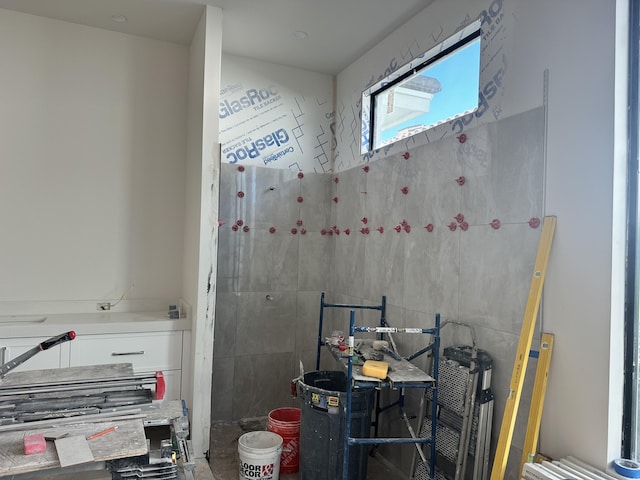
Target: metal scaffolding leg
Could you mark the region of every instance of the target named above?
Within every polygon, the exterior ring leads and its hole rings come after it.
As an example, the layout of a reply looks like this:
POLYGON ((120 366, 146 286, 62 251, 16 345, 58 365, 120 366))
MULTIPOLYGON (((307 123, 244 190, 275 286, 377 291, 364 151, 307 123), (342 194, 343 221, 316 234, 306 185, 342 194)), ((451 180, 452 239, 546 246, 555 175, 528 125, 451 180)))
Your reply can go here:
MULTIPOLYGON (((386 326, 374 327, 356 327, 355 322, 355 312, 351 310, 350 317, 349 352, 347 368, 347 389, 345 449, 343 468, 343 480, 349 480, 349 450, 352 445, 404 444, 409 443, 429 445, 429 480, 435 480, 436 437, 437 433, 436 424, 436 419, 438 411, 437 399, 439 360, 439 345, 440 315, 436 314, 435 327, 431 329, 407 328, 398 329, 386 326), (383 333, 426 333, 432 335, 431 351, 434 358, 434 370, 432 376, 433 382, 429 383, 404 383, 400 391, 399 405, 402 411, 404 403, 404 388, 422 388, 430 392, 431 398, 435 400, 431 405, 431 428, 428 436, 416 437, 403 411, 403 414, 409 428, 410 438, 401 437, 387 438, 376 437, 372 438, 353 438, 350 431, 352 391, 354 387, 353 372, 353 353, 355 341, 354 336, 356 332, 383 333)), ((382 381, 381 386, 393 387, 382 381)), ((420 456, 426 461, 425 456, 420 456)))

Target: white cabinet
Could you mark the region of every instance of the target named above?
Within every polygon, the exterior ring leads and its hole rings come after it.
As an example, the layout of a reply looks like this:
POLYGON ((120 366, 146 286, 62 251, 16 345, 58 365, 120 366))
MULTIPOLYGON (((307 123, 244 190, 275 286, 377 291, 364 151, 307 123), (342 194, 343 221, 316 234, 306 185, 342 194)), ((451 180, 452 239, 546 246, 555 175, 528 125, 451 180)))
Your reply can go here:
POLYGON ((166 388, 165 400, 176 400, 181 399, 182 367, 183 349, 183 331, 178 331, 164 332, 106 334, 80 335, 74 340, 70 350, 69 366, 74 367, 79 366, 116 363, 132 363, 135 373, 152 373, 158 371, 162 371, 165 378, 166 388))
MULTIPOLYGON (((67 367, 69 366, 69 355, 70 343, 66 342, 55 346, 47 350, 41 351, 14 369, 12 372, 67 367)), ((0 339, 0 364, 8 362, 41 343, 49 337, 27 337, 23 338, 0 339)))
MULTIPOLYGON (((174 331, 95 334, 80 334, 73 340, 40 352, 12 371, 21 371, 119 363, 131 363, 136 374, 162 372, 165 379, 166 388, 165 399, 170 400, 188 399, 189 388, 183 382, 188 382, 188 363, 190 331, 176 330, 174 331)), ((0 338, 0 364, 6 363, 50 337, 0 338)))

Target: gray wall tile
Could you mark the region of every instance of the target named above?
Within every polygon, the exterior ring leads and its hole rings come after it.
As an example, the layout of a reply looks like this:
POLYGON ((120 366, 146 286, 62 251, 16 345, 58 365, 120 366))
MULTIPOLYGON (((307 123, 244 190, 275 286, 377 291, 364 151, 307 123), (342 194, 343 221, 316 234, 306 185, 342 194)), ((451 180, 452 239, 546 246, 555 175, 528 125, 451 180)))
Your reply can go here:
POLYGON ((463 172, 468 181, 463 189, 463 211, 467 214, 471 224, 486 224, 496 218, 505 223, 526 221, 533 217, 539 217, 542 211, 544 160, 543 154, 544 144, 543 140, 544 126, 543 109, 538 109, 481 127, 469 134, 465 147, 469 151, 463 158, 463 172))
POLYGON ((405 244, 409 235, 404 232, 398 233, 392 230, 388 230, 381 234, 375 231, 364 237, 365 247, 363 272, 364 286, 363 292, 365 298, 374 299, 386 294, 388 302, 400 305, 403 300, 405 280, 405 244))
POLYGON ((321 291, 325 289, 327 285, 329 266, 331 262, 330 251, 330 244, 331 238, 316 231, 311 231, 299 236, 298 284, 296 288, 300 291, 321 291))
POLYGON ((296 317, 297 296, 295 292, 268 292, 245 292, 238 294, 236 342, 236 356, 274 353, 293 352, 295 348, 295 339, 296 317))
POLYGON ((456 318, 458 314, 460 243, 461 232, 452 232, 445 228, 437 228, 432 232, 418 231, 407 236, 405 242, 406 246, 404 288, 404 296, 401 303, 407 308, 423 312, 437 312, 445 316, 456 318))
POLYGON ((221 293, 236 292, 238 288, 238 265, 239 249, 241 237, 229 227, 231 225, 225 224, 218 229, 218 250, 217 273, 217 293, 221 293))
POLYGON ((382 225, 386 230, 390 230, 393 226, 401 224, 406 218, 407 205, 413 200, 413 190, 407 190, 407 194, 402 193, 404 188, 408 189, 410 166, 411 160, 407 160, 400 156, 395 156, 381 160, 370 165, 370 170, 367 175, 367 184, 365 200, 365 215, 369 221, 369 227, 372 231, 382 225))
POLYGON ((296 291, 298 275, 298 235, 293 235, 288 231, 278 230, 273 234, 265 230, 252 229, 248 232, 234 232, 240 243, 238 250, 238 292, 275 291, 296 291))
POLYGON ((288 230, 295 225, 300 216, 300 204, 297 200, 301 193, 301 182, 295 171, 248 166, 243 174, 243 196, 242 201, 238 202, 238 217, 242 219, 245 224, 254 229, 263 229, 267 230, 271 227, 288 230))
POLYGON ((296 342, 295 344, 297 352, 308 351, 316 352, 319 321, 320 303, 320 292, 298 292, 297 297, 296 336, 296 342))
POLYGON ((328 282, 328 290, 337 291, 359 298, 364 297, 364 269, 365 247, 366 235, 352 231, 350 235, 343 234, 344 232, 337 236, 333 236, 332 240, 334 247, 334 256, 332 260, 328 282))
POLYGON ((227 357, 235 355, 237 314, 237 293, 217 293, 214 332, 214 357, 227 357))
POLYGON ((406 217, 414 232, 423 231, 427 225, 432 224, 436 230, 446 227, 461 211, 461 205, 462 193, 464 186, 460 186, 456 180, 462 176, 462 161, 458 152, 459 144, 456 139, 447 138, 422 147, 411 153, 411 157, 407 163, 409 170, 408 174, 409 200, 406 210, 406 217))
POLYGON ((219 207, 219 219, 227 225, 232 225, 239 219, 238 206, 242 201, 236 194, 244 189, 244 174, 238 170, 238 165, 222 164, 220 170, 219 207))
POLYGON ((326 174, 310 173, 304 173, 304 177, 300 180, 301 192, 300 194, 303 198, 303 202, 299 204, 300 212, 300 219, 303 223, 303 227, 308 231, 313 232, 318 232, 322 229, 332 225, 330 221, 330 210, 328 207, 328 199, 331 198, 331 176, 326 174))
MULTIPOLYGON (((491 384, 495 394, 493 452, 496 445, 541 230, 529 227, 528 220, 543 215, 544 113, 541 108, 469 130, 464 144, 454 137, 432 142, 410 151, 407 160, 400 154, 333 175, 307 174, 300 180, 296 173, 249 166, 242 174, 234 166, 222 166, 221 220, 229 222, 220 229, 216 347, 214 362, 214 420, 266 415, 270 409, 298 404, 289 397, 289 381, 299 374, 300 359, 307 371, 314 369, 320 292, 326 290, 329 303, 376 305, 386 295, 388 321, 394 326, 433 326, 435 312, 443 319, 473 325, 479 346, 495 360, 491 384), (250 227, 249 232, 233 232, 230 227, 240 218, 250 227), (405 219, 411 228, 410 232, 396 233, 392 228, 405 219), (292 235, 290 231, 302 219, 307 235, 292 235), (341 235, 321 235, 335 225, 341 235), (502 226, 496 231, 489 224, 496 217, 502 226), (236 196, 239 190, 246 192, 242 201, 236 196), (370 228, 368 236, 358 231, 364 227, 370 228), (269 233, 269 226, 276 226, 276 234, 269 233), (232 320, 237 302, 236 325, 232 320), (431 233, 424 227, 433 224, 431 233), (382 225, 384 234, 375 230, 382 225)), ((324 337, 336 328, 348 332, 349 311, 325 310, 324 337)), ((468 330, 451 323, 442 329, 442 346, 470 343, 468 330)), ((416 351, 427 340, 421 335, 395 335, 401 353, 416 351)), ((414 447, 406 446, 386 449, 407 475, 414 447)), ((528 405, 522 401, 513 444, 523 439, 528 405)), ((374 325, 380 320, 376 311, 357 311, 358 324, 374 325)), ((390 432, 398 431, 397 416, 387 416, 382 427, 390 432)), ((321 358, 321 368, 339 368, 325 351, 321 358)), ((531 389, 533 363, 529 365, 523 399, 531 389)), ((509 466, 514 472, 521 453, 515 448, 509 466)), ((410 399, 407 408, 420 409, 417 401, 410 399)), ((426 366, 426 357, 414 362, 426 366)))
POLYGON ((335 193, 329 201, 332 209, 335 213, 336 224, 341 230, 350 229, 353 235, 359 229, 366 225, 360 220, 366 216, 365 207, 367 199, 367 185, 368 173, 366 173, 360 168, 355 168, 331 177, 334 180, 332 189, 335 193), (337 204, 333 199, 338 198, 337 204), (338 183, 334 182, 337 177, 338 183))
POLYGON ((231 357, 222 358, 218 357, 213 360, 212 379, 212 406, 211 415, 212 421, 229 420, 233 420, 232 406, 234 402, 234 391, 233 387, 234 379, 234 369, 235 359, 231 357))
POLYGON ((460 317, 463 321, 482 325, 488 328, 515 333, 519 332, 526 303, 541 229, 532 229, 527 223, 520 224, 502 225, 497 231, 487 226, 470 227, 468 231, 461 233, 460 264, 460 317))
POLYGON ((266 416, 272 409, 290 406, 298 406, 297 401, 291 399, 289 387, 295 373, 293 369, 293 353, 270 354, 265 355, 255 354, 236 356, 235 361, 232 415, 236 419, 249 417, 266 416))

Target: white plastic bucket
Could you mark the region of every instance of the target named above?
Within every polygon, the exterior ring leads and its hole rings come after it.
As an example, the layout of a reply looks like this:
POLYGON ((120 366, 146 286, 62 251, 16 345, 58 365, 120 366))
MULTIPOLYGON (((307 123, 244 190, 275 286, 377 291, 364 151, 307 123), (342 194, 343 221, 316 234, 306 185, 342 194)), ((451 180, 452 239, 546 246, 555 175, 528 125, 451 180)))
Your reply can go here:
POLYGON ((275 433, 267 431, 256 431, 243 434, 238 441, 239 465, 239 480, 279 480, 280 459, 282 451, 283 440, 281 436, 275 433))

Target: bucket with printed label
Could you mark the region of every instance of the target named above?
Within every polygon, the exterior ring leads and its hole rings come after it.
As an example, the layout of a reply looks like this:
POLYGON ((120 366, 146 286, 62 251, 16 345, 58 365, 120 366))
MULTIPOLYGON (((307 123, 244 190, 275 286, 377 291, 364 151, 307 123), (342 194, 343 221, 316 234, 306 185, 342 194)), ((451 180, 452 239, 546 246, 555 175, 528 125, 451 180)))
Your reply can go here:
POLYGON ((277 434, 283 438, 283 442, 280 466, 280 473, 296 473, 299 469, 300 420, 301 416, 301 409, 297 408, 285 408, 276 409, 271 411, 268 416, 268 430, 277 434))
POLYGON ((283 440, 281 436, 273 432, 265 431, 256 431, 243 434, 238 441, 239 465, 239 480, 279 480, 280 460, 282 450, 283 440))

